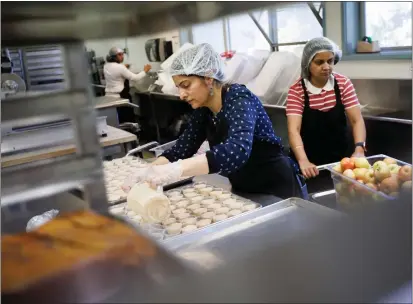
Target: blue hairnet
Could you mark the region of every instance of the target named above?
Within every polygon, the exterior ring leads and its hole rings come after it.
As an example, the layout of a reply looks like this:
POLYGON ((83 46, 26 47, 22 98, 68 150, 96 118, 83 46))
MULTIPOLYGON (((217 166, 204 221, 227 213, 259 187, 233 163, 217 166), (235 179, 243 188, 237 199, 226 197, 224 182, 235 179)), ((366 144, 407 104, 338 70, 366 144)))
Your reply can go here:
POLYGON ((204 43, 190 48, 178 54, 176 58, 172 62, 169 73, 173 76, 178 75, 195 75, 205 77, 209 77, 220 81, 224 81, 223 62, 221 58, 218 53, 214 51, 211 45, 204 43))
POLYGON ((310 64, 314 57, 317 53, 325 51, 331 51, 334 55, 334 65, 340 61, 342 53, 338 46, 334 42, 327 38, 323 37, 318 37, 320 38, 315 38, 306 43, 305 48, 304 46, 301 62, 301 77, 307 79, 309 78, 310 74, 309 68, 310 64))

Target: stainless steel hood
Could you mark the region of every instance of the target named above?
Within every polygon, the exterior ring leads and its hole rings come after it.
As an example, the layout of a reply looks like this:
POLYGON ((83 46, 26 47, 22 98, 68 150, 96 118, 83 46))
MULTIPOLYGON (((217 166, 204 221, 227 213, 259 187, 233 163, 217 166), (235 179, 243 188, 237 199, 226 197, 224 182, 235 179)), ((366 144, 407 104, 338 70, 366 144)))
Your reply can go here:
POLYGON ((12 46, 23 44, 56 43, 75 40, 102 39, 143 35, 182 27, 193 24, 209 21, 220 17, 254 9, 283 4, 283 2, 262 2, 258 1, 242 2, 164 2, 157 1, 143 2, 26 2, 1 2, 1 29, 3 45, 12 46))

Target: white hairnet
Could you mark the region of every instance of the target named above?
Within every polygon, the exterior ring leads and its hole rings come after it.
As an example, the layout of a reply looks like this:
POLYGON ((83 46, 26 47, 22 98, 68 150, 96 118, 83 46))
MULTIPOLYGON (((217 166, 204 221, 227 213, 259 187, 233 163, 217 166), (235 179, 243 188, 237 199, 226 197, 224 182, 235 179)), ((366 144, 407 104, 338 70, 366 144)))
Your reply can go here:
POLYGON ((205 43, 190 48, 180 53, 173 61, 171 65, 169 73, 173 76, 178 75, 194 75, 213 78, 219 81, 224 81, 223 62, 221 58, 218 53, 214 51, 211 45, 205 43))
POLYGON ((334 53, 334 65, 340 61, 342 53, 338 46, 334 42, 329 39, 325 37, 318 37, 320 38, 315 38, 306 43, 305 48, 304 46, 303 53, 301 63, 301 74, 302 78, 308 79, 310 75, 309 68, 311 62, 316 54, 322 52, 328 51, 334 53))
POLYGON ((117 47, 112 47, 109 51, 109 56, 117 56, 115 55, 120 54, 122 53, 123 55, 124 51, 123 50, 117 47))

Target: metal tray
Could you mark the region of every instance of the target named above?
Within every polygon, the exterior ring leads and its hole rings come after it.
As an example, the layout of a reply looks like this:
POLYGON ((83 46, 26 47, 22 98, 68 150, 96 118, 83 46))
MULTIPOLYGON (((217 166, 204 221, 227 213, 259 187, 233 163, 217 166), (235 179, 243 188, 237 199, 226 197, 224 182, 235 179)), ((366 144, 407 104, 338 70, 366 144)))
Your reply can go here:
POLYGON ((232 260, 246 258, 256 249, 276 245, 288 239, 295 237, 301 237, 315 229, 326 220, 335 220, 346 216, 336 211, 299 198, 291 198, 275 204, 240 215, 193 232, 167 239, 162 243, 165 248, 175 253, 178 257, 187 261, 190 265, 206 269, 211 269, 232 260))
MULTIPOLYGON (((174 236, 167 236, 165 239, 167 240, 176 238, 181 236, 190 234, 205 230, 206 229, 212 226, 218 225, 219 224, 241 216, 245 214, 248 214, 262 208, 262 205, 256 202, 246 198, 240 196, 231 192, 231 195, 236 199, 242 201, 248 201, 257 205, 257 208, 253 210, 244 212, 240 214, 221 221, 219 222, 213 223, 207 226, 202 228, 198 228, 198 229, 192 232, 187 232, 187 233, 174 236)), ((207 186, 212 187, 219 188, 208 183, 203 181, 201 182, 193 182, 192 184, 194 185, 198 183, 205 183, 207 186)), ((172 189, 175 190, 181 190, 184 188, 188 187, 188 185, 183 186, 172 189)), ((223 190, 229 192, 231 191, 223 190)))
MULTIPOLYGON (((251 213, 262 208, 262 205, 251 200, 240 196, 233 193, 231 193, 232 197, 238 200, 242 201, 246 201, 254 204, 257 205, 257 208, 253 210, 244 212, 240 214, 221 221, 217 223, 213 223, 205 227, 201 228, 199 228, 193 232, 188 232, 184 234, 182 234, 171 236, 166 234, 166 231, 165 234, 165 238, 163 241, 177 238, 183 235, 187 235, 201 231, 202 231, 208 228, 230 220, 234 218, 237 218, 243 215, 251 213)), ((188 183, 187 183, 183 186, 173 188, 173 190, 180 190, 184 188, 188 187, 188 183)), ((216 187, 207 183, 207 182, 202 181, 204 182, 192 182, 192 184, 203 183, 205 183, 207 186, 216 187)), ((126 206, 125 201, 118 203, 118 207, 123 204, 126 206)), ((128 220, 129 222, 133 220, 128 220)), ((228 192, 230 191, 224 190, 228 192)), ((113 205, 110 207, 114 207, 113 205)), ((138 225, 140 224, 135 224, 138 225)))

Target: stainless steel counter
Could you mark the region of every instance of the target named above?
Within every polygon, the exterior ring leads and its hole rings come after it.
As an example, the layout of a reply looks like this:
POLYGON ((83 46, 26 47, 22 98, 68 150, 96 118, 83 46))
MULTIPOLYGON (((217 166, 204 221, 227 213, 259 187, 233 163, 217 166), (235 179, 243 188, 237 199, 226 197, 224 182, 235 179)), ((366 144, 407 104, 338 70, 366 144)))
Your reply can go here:
POLYGON ((287 240, 302 235, 310 233, 326 220, 339 218, 345 215, 338 212, 298 198, 291 198, 252 212, 219 223, 193 233, 183 235, 166 240, 162 243, 166 248, 191 265, 201 270, 205 269, 210 270, 226 264, 233 260, 247 259, 257 248, 280 245, 287 240))
MULTIPOLYGON (((387 110, 377 110, 368 108, 370 109, 363 110, 362 114, 365 119, 382 121, 406 124, 412 125, 411 112, 406 112, 394 110, 395 111, 387 110)), ((173 95, 155 92, 138 92, 141 94, 147 94, 151 95, 156 99, 160 99, 164 100, 165 99, 177 101, 181 101, 177 95, 173 95)), ((276 105, 271 104, 263 103, 264 108, 285 111, 286 106, 276 105)))
POLYGON ((166 241, 162 246, 192 271, 181 273, 159 275, 160 282, 140 288, 141 283, 136 281, 129 288, 118 295, 117 302, 168 303, 335 303, 378 303, 395 302, 410 300, 408 292, 392 294, 392 300, 387 297, 411 279, 411 204, 396 204, 387 205, 353 217, 343 216, 334 211, 300 199, 289 199, 221 223, 209 228, 166 241))

